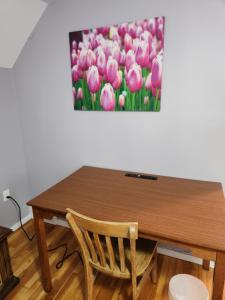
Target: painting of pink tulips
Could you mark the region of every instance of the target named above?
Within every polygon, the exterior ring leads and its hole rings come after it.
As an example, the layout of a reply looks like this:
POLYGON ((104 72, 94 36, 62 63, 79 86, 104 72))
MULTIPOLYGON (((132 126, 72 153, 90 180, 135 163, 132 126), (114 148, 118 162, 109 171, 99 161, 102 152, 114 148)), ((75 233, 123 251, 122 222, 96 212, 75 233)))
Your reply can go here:
POLYGON ((113 111, 160 111, 161 99, 162 77, 162 69, 164 45, 164 27, 165 21, 164 17, 155 17, 141 21, 133 22, 87 30, 73 32, 69 33, 72 78, 74 105, 74 110, 113 111))

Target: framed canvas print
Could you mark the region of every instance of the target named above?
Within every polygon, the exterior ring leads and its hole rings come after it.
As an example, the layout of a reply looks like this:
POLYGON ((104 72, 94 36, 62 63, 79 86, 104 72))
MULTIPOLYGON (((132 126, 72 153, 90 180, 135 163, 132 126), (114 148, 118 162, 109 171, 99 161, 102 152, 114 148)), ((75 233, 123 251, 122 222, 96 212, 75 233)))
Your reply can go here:
POLYGON ((110 111, 160 111, 161 103, 162 75, 162 70, 164 46, 164 37, 165 17, 157 17, 138 21, 109 26, 93 29, 86 29, 81 31, 69 32, 72 84, 75 110, 110 111))

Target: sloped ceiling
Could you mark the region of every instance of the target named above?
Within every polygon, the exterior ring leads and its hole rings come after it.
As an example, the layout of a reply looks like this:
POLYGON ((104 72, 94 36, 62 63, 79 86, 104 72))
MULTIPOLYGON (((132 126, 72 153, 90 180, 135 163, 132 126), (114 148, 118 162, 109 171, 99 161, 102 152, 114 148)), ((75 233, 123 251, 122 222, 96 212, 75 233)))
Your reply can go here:
POLYGON ((8 68, 12 68, 15 63, 25 44, 31 33, 38 22, 41 16, 46 8, 48 4, 41 0, 0 0, 0 67, 8 68))

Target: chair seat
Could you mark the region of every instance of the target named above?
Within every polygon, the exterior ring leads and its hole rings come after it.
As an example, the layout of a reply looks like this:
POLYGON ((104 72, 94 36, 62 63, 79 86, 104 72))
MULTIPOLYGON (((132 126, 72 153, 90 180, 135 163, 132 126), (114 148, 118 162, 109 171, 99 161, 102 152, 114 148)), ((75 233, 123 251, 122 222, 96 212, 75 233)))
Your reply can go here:
MULTIPOLYGON (((105 268, 102 267, 100 263, 94 263, 94 265, 90 259, 90 261, 91 265, 96 269, 103 272, 108 274, 109 275, 120 278, 129 279, 131 278, 131 274, 130 270, 131 270, 129 263, 131 261, 130 256, 130 245, 129 240, 124 240, 124 248, 126 264, 125 271, 121 273, 118 248, 114 245, 114 248, 118 250, 116 251, 115 252, 115 266, 113 272, 109 266, 109 261, 108 254, 106 246, 104 247, 107 263, 106 269, 105 268), (108 270, 106 273, 106 270, 107 269, 108 270)), ((139 238, 136 243, 136 270, 137 276, 139 276, 143 274, 151 262, 153 266, 153 256, 156 250, 157 242, 149 240, 139 238)), ((111 241, 115 244, 117 242, 113 240, 111 241)))

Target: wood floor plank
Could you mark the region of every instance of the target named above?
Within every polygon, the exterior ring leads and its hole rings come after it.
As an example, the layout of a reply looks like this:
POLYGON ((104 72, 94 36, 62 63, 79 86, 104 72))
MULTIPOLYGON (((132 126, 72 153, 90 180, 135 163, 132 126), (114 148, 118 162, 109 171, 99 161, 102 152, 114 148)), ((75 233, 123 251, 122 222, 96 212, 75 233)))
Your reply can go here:
MULTIPOLYGON (((40 279, 40 272, 38 254, 36 244, 36 240, 29 242, 22 231, 18 230, 10 236, 9 241, 10 254, 12 258, 12 266, 15 275, 20 277, 20 282, 6 298, 6 300, 68 300, 84 300, 84 291, 85 287, 83 266, 79 256, 75 253, 66 261, 61 269, 57 270, 55 265, 61 258, 65 249, 58 249, 49 253, 49 258, 53 281, 53 290, 48 294, 43 290, 40 279)), ((184 273, 191 274, 198 277, 207 285, 211 295, 212 287, 213 269, 205 270, 200 266, 192 263, 161 255, 158 255, 158 281, 155 286, 150 279, 148 283, 144 286, 140 294, 139 300, 168 300, 168 286, 170 278, 175 274, 184 273)), ((94 286, 93 300, 127 300, 131 299, 131 286, 129 281, 115 279, 103 274, 97 274, 94 286)), ((77 246, 76 242, 69 229, 48 224, 46 225, 47 235, 47 244, 50 249, 62 243, 67 243, 69 252, 74 250, 77 246)), ((33 221, 29 221, 25 227, 31 236, 33 232, 33 221)), ((224 294, 223 300, 225 300, 224 294)))

